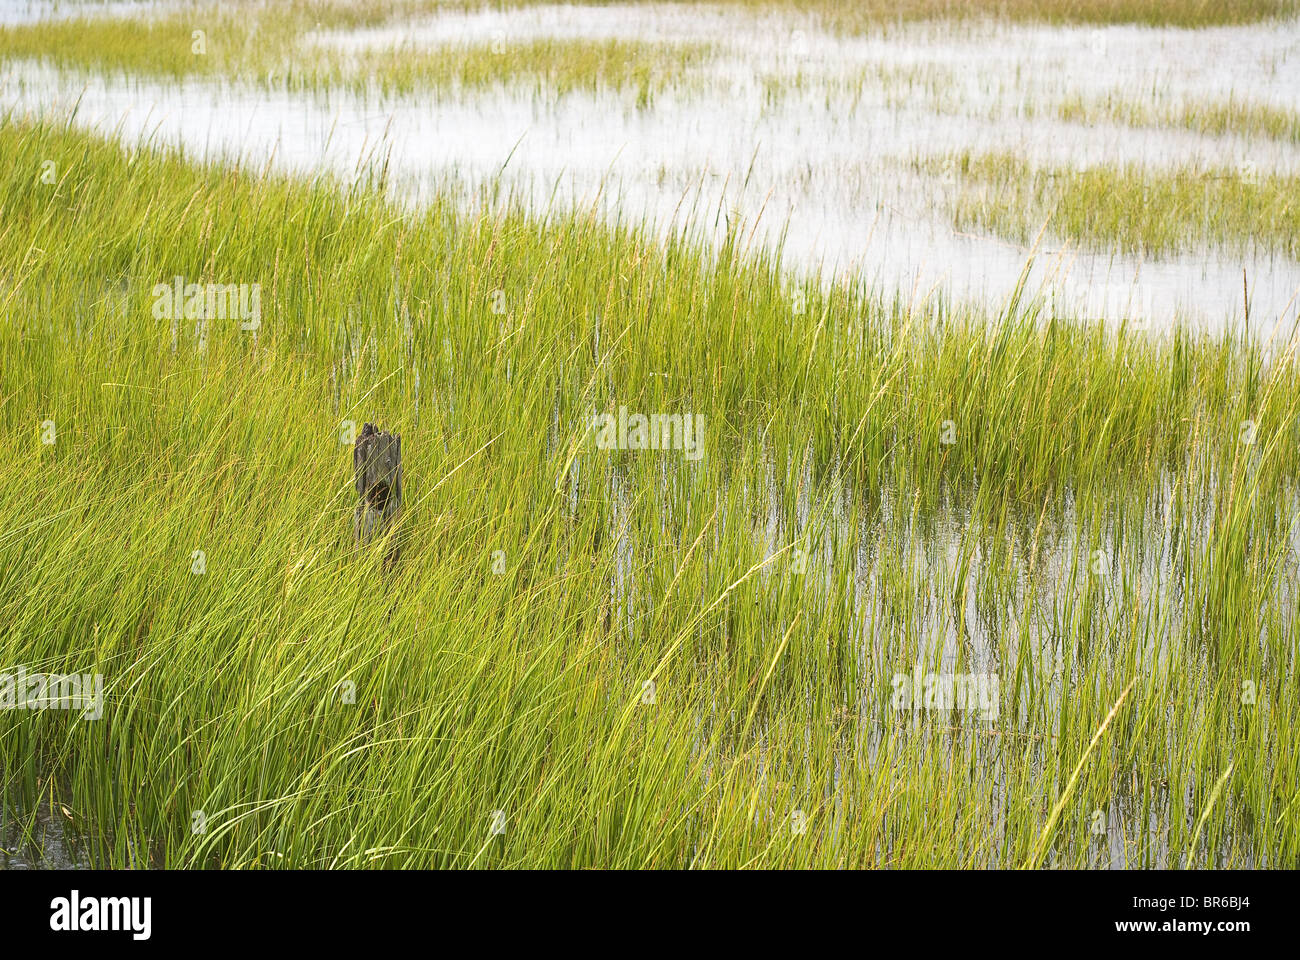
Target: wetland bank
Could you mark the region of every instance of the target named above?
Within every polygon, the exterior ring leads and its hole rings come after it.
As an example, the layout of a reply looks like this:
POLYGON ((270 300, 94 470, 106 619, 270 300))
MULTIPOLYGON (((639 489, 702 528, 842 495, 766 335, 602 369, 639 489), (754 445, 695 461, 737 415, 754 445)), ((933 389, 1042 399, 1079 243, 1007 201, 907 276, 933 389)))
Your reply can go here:
MULTIPOLYGON (((1296 599, 1299 568, 1295 252, 1285 241, 1298 147, 1274 120, 1225 129, 1175 105, 1235 97, 1271 111, 1295 111, 1296 20, 1215 23, 994 20, 843 21, 828 9, 736 4, 454 8, 360 24, 332 5, 291 45, 214 58, 194 76, 124 39, 79 62, 102 21, 23 21, 0 35, 8 113, 0 130, 0 423, 7 449, 0 544, 0 665, 103 678, 102 717, 17 709, 0 714, 4 809, 49 812, 94 865, 265 867, 1295 867, 1300 861, 1296 599), (402 556, 394 566, 352 543, 352 456, 346 426, 379 419, 403 438, 402 556), (154 317, 155 288, 177 279, 259 290, 259 322, 170 323, 154 317), (694 452, 597 441, 625 412, 707 424, 694 452), (1151 103, 1136 114, 1098 106, 1097 31, 1118 92, 1151 103), (1133 217, 1087 217, 1100 182, 1142 199, 1133 217), (45 29, 86 31, 87 45, 34 56, 45 29), (484 46, 509 69, 476 72, 461 62, 484 46), (582 53, 556 84, 550 44, 582 53)), ((170 6, 128 10, 165 24, 170 6)))

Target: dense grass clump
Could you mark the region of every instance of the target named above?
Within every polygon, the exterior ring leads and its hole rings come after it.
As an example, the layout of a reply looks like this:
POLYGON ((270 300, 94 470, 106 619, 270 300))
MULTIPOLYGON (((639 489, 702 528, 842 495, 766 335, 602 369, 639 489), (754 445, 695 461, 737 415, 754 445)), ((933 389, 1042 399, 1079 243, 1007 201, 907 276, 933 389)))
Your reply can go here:
POLYGON ((923 170, 950 174, 957 186, 952 203, 953 223, 960 229, 980 229, 1023 242, 1031 241, 1045 224, 1055 237, 1079 242, 1086 249, 1141 254, 1158 257, 1208 249, 1280 254, 1300 259, 1300 176, 1258 170, 1248 163, 1234 169, 1185 165, 1167 168, 1101 163, 1079 167, 1039 166, 1013 153, 961 153, 948 157, 928 158, 917 163, 923 170))
POLYGON ((993 316, 947 304, 889 301, 853 284, 796 283, 773 261, 649 238, 580 213, 543 220, 493 205, 405 212, 389 204, 381 183, 296 182, 11 119, 0 128, 0 434, 6 450, 0 496, 0 668, 105 676, 102 719, 54 710, 0 712, 0 800, 19 827, 54 805, 95 863, 182 866, 719 866, 1300 865, 1296 594, 1297 362, 1294 343, 1173 331, 1157 338, 1050 317, 1027 291, 993 316), (349 426, 369 419, 402 433, 407 464, 398 564, 352 546, 349 426), (701 452, 598 448, 593 417, 620 410, 702 416, 701 452), (159 317, 157 286, 184 282, 261 285, 259 320, 159 317), (898 679, 916 671, 991 677, 997 709, 899 710, 898 679))

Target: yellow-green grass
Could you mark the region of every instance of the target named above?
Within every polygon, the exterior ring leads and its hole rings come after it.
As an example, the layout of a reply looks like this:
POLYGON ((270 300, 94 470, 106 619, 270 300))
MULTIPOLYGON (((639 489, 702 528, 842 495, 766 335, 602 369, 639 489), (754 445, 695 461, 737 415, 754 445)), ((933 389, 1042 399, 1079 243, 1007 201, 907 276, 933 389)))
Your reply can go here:
POLYGON ((833 0, 814 0, 810 3, 773 3, 768 0, 727 0, 757 11, 785 10, 811 13, 830 29, 850 33, 863 32, 891 22, 930 20, 990 20, 1068 25, 1136 24, 1193 28, 1230 24, 1244 24, 1294 16, 1298 8, 1294 0, 866 0, 846 4, 833 0))
MULTIPOLYGON (((684 71, 708 58, 711 46, 614 40, 506 40, 495 44, 454 45, 432 50, 373 50, 347 55, 327 46, 303 43, 308 33, 400 24, 435 13, 492 7, 507 10, 534 5, 530 0, 493 3, 392 0, 373 4, 336 0, 292 0, 286 3, 194 4, 157 15, 105 16, 88 6, 85 15, 0 27, 0 58, 40 58, 67 68, 108 71, 177 79, 191 76, 234 78, 263 84, 328 88, 340 85, 402 91, 523 80, 564 89, 635 86, 643 103, 665 82, 682 82, 684 71)), ((809 17, 832 32, 856 33, 903 21, 934 19, 989 19, 1070 24, 1136 23, 1186 27, 1249 23, 1296 14, 1296 0, 914 0, 846 4, 833 0, 794 4, 777 0, 729 0, 728 5, 757 14, 801 22, 809 17)))
POLYGON ((0 138, 0 668, 105 676, 103 718, 58 711, 0 711, 0 807, 25 823, 54 798, 94 864, 243 867, 691 867, 1300 865, 1294 552, 1300 365, 1286 337, 1267 344, 1176 329, 1156 338, 1049 320, 1027 295, 996 314, 882 298, 854 284, 795 283, 772 261, 611 228, 585 213, 539 221, 507 209, 466 214, 440 202, 415 215, 390 206, 378 182, 351 188, 208 166, 54 127, 6 122, 0 138), (351 545, 352 463, 343 422, 371 420, 402 433, 407 487, 396 566, 351 545), (618 409, 703 415, 703 454, 597 448, 591 417, 618 409), (900 712, 892 702, 894 676, 923 669, 997 676, 998 714, 900 712), (260 283, 261 324, 156 318, 156 284, 260 283))
POLYGON ((1274 252, 1293 258, 1300 257, 1300 176, 1242 168, 1209 168, 1184 164, 1166 168, 1101 163, 1080 168, 1034 164, 1014 153, 961 153, 916 161, 922 171, 950 179, 953 223, 958 229, 990 232, 1018 242, 1030 243, 1045 223, 1051 235, 1090 250, 1117 251, 1159 257, 1206 249, 1274 252))
POLYGON ((279 88, 325 90, 338 88, 403 93, 419 90, 434 93, 525 83, 554 96, 577 89, 635 88, 643 105, 665 84, 687 80, 689 70, 711 58, 711 47, 697 43, 668 44, 615 39, 506 39, 415 50, 405 45, 345 52, 327 43, 307 40, 317 23, 311 9, 295 5, 268 8, 247 14, 228 8, 204 8, 147 19, 95 16, 0 27, 0 56, 40 60, 64 67, 176 80, 192 77, 230 79, 279 88))
POLYGON ((1062 120, 1081 124, 1116 123, 1135 127, 1184 129, 1208 136, 1232 135, 1247 138, 1262 138, 1300 143, 1300 113, 1290 109, 1241 101, 1231 98, 1209 102, 1190 101, 1178 104, 1150 103, 1115 95, 1099 98, 1072 97, 1060 103, 1057 113, 1062 120))
MULTIPOLYGON (((785 13, 803 16, 812 13, 828 24, 860 29, 901 20, 968 19, 974 18, 1069 24, 1135 23, 1187 27, 1253 23, 1296 15, 1296 0, 856 0, 850 4, 841 0, 719 0, 718 4, 765 15, 785 13)), ((347 28, 374 26, 402 19, 445 11, 493 9, 506 10, 553 4, 554 0, 317 0, 287 0, 281 3, 269 3, 264 0, 235 0, 245 12, 257 13, 269 7, 291 8, 325 26, 347 28)), ((574 0, 579 6, 619 6, 639 0, 574 0)), ((697 5, 699 0, 664 0, 669 3, 697 5)), ((85 0, 84 6, 93 10, 96 0, 85 0)), ((203 7, 201 0, 192 6, 203 7)))

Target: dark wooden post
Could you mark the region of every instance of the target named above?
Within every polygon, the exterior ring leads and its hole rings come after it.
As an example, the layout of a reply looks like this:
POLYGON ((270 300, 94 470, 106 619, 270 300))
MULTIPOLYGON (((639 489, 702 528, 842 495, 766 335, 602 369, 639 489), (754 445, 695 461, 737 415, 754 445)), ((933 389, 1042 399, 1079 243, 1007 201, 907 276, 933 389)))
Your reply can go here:
POLYGON ((402 487, 401 437, 380 430, 373 424, 367 422, 356 439, 354 449, 354 468, 356 489, 360 499, 354 515, 354 538, 357 544, 366 544, 382 537, 391 527, 401 507, 402 487))

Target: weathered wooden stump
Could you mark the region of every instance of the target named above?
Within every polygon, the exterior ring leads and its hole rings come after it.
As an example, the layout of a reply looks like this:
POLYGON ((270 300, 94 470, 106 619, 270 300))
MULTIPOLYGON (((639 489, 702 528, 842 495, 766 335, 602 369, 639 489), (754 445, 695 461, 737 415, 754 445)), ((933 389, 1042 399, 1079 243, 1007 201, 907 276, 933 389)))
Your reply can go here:
MULTIPOLYGON (((363 545, 383 537, 392 526, 401 508, 402 488, 401 437, 378 429, 374 424, 366 423, 356 439, 354 447, 354 467, 356 488, 360 499, 354 515, 354 538, 357 544, 363 545)), ((388 559, 396 559, 395 544, 388 559)))

